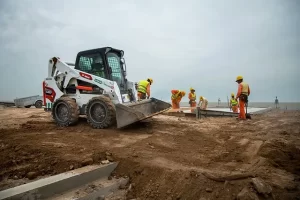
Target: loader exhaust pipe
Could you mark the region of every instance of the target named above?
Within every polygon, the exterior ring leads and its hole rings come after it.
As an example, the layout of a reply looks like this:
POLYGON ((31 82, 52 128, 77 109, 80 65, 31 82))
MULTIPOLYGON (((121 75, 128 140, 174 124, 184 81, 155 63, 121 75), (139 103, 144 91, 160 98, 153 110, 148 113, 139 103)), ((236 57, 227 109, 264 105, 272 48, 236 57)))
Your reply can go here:
POLYGON ((122 128, 134 123, 151 117, 166 111, 170 109, 172 105, 168 103, 157 99, 155 98, 151 98, 139 102, 124 104, 116 104, 116 112, 117 128, 122 128))

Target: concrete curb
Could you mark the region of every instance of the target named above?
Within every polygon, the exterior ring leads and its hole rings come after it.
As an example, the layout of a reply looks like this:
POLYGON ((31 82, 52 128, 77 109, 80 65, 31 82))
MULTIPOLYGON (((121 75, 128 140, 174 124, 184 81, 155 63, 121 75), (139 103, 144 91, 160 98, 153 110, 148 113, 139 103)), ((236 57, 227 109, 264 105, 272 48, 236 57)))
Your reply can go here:
POLYGON ((19 186, 5 190, 0 192, 0 200, 20 200, 24 199, 29 200, 34 200, 45 199, 53 196, 56 194, 62 193, 77 187, 79 187, 90 182, 103 178, 107 178, 112 172, 116 167, 119 163, 113 163, 105 165, 93 165, 73 170, 73 171, 60 174, 32 182, 19 186))

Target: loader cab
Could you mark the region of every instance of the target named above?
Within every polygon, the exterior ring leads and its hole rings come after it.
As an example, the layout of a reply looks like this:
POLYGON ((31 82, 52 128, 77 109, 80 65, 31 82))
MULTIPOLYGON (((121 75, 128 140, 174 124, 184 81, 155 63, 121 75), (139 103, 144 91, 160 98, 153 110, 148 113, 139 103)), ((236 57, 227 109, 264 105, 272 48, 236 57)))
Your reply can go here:
POLYGON ((102 48, 84 51, 78 52, 75 65, 75 69, 97 76, 108 80, 115 81, 118 85, 122 95, 127 93, 126 72, 126 68, 125 61, 123 57, 124 53, 122 50, 114 49, 110 47, 106 47, 102 48))

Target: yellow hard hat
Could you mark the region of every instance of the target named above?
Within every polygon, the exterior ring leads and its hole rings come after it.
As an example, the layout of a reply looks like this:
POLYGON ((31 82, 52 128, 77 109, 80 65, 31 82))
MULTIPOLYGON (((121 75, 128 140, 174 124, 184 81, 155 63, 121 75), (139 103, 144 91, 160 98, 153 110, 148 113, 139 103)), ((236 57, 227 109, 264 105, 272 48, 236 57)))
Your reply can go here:
POLYGON ((153 84, 153 79, 152 78, 148 78, 147 81, 151 83, 149 84, 153 84))
POLYGON ((243 76, 240 75, 236 77, 236 81, 238 81, 243 79, 243 76))
POLYGON ((185 91, 181 91, 182 96, 185 96, 186 92, 185 94, 185 91))
POLYGON ((231 93, 231 96, 234 96, 234 93, 231 93))
POLYGON ((203 96, 200 96, 200 100, 203 100, 203 96))
POLYGON ((190 91, 194 90, 195 92, 195 89, 191 87, 190 90, 190 91))

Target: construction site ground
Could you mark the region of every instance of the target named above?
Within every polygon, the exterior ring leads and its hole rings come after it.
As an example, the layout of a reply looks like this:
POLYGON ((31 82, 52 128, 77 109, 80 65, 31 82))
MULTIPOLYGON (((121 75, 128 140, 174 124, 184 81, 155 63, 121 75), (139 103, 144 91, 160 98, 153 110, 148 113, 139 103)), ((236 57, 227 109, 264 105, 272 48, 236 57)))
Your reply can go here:
POLYGON ((30 108, 14 108, 0 107, 0 190, 2 190, 52 175, 60 173, 91 164, 100 164, 102 160, 119 161, 119 165, 112 176, 119 177, 129 176, 130 180, 130 187, 126 195, 126 199, 160 199, 164 200, 179 199, 258 199, 300 199, 300 111, 286 111, 274 110, 258 116, 253 116, 252 120, 238 121, 234 118, 226 117, 200 119, 162 115, 156 116, 145 122, 139 123, 122 130, 114 128, 101 130, 91 128, 84 117, 80 119, 77 125, 64 128, 57 127, 53 121, 50 114, 42 109, 30 108), (255 180, 263 181, 264 184, 255 184, 255 180))

